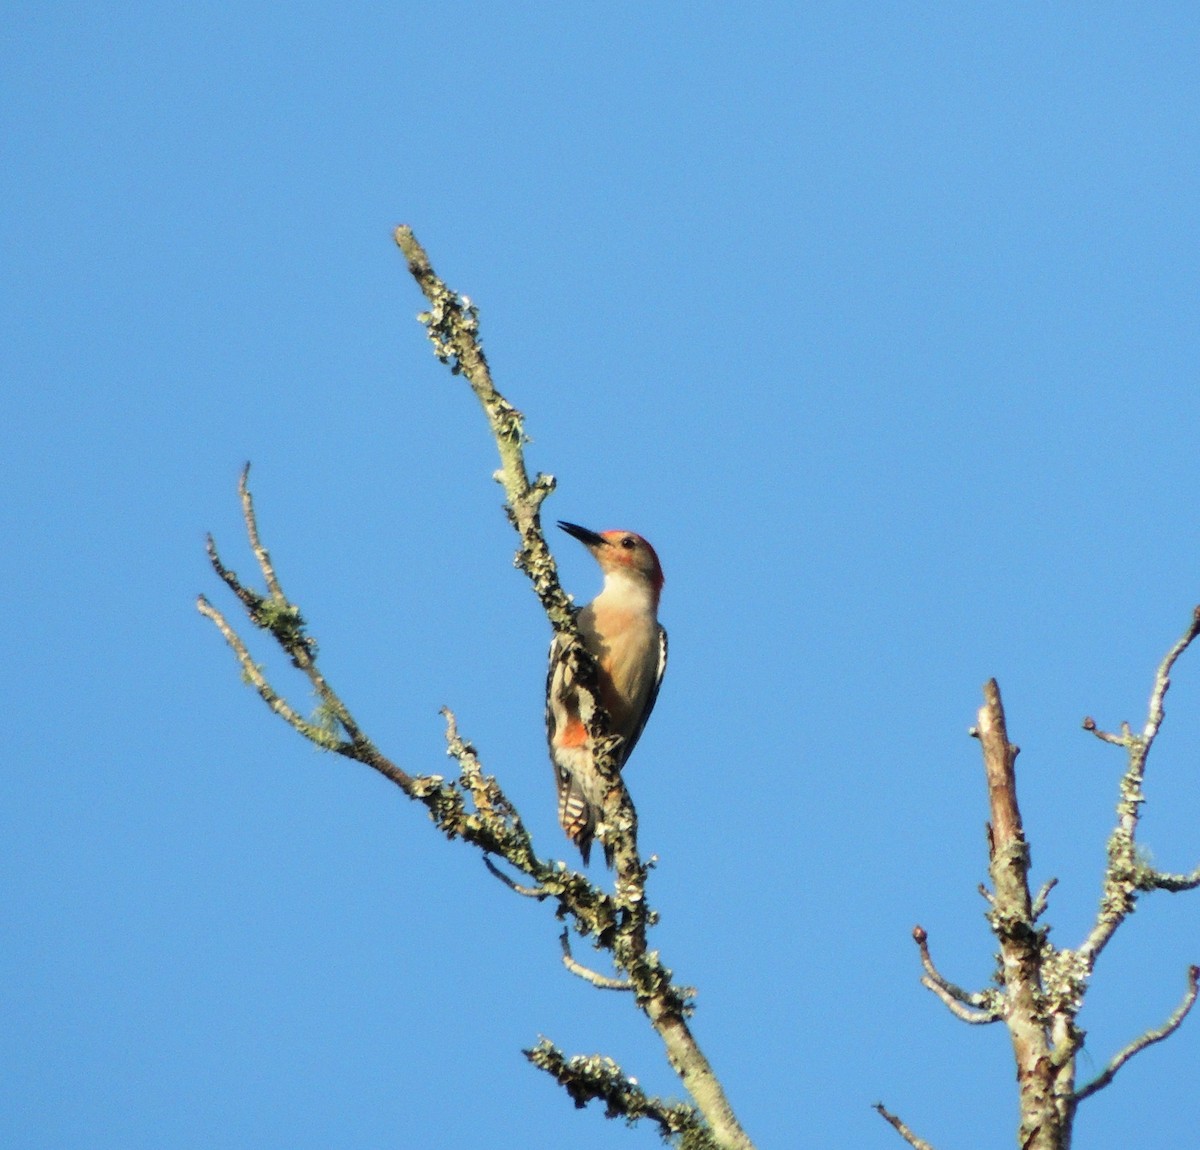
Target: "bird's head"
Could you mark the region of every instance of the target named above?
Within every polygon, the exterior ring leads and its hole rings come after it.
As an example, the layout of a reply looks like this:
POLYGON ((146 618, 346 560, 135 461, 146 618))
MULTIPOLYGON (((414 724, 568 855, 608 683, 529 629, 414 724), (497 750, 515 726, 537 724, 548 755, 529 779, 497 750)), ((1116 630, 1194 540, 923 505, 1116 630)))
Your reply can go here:
POLYGON ((624 574, 644 582, 653 588, 656 599, 664 583, 662 569, 655 550, 647 540, 633 532, 617 530, 595 532, 572 523, 559 521, 557 526, 584 544, 595 558, 606 576, 624 574))

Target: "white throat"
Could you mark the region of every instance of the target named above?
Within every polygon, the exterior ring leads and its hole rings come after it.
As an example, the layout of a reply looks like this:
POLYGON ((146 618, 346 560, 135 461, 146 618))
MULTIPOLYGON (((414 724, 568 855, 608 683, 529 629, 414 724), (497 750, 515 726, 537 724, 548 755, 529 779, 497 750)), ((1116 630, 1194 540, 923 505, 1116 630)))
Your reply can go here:
POLYGON ((599 598, 603 598, 605 607, 612 609, 620 609, 652 616, 656 615, 655 595, 652 587, 644 576, 622 569, 606 572, 603 589, 599 598))

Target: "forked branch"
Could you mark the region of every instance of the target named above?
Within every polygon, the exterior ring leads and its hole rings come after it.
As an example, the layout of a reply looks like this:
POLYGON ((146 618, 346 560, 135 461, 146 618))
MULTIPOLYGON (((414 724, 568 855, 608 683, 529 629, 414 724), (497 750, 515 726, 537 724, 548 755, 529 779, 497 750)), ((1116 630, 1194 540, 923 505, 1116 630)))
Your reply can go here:
POLYGON ((528 576, 553 629, 566 638, 580 697, 581 715, 598 750, 595 767, 609 782, 604 812, 616 861, 616 889, 611 895, 560 862, 539 857, 519 815, 495 779, 485 774, 474 747, 460 735, 453 713, 445 710, 447 750, 458 766, 458 778, 408 774, 378 750, 317 666, 317 649, 298 606, 287 599, 261 536, 245 469, 238 484, 244 524, 266 591, 253 590, 223 563, 211 538, 207 549, 214 571, 235 595, 253 626, 268 633, 308 680, 319 701, 315 715, 304 717, 269 680, 227 618, 202 595, 197 609, 214 623, 233 651, 244 676, 271 710, 314 745, 368 765, 424 806, 441 832, 479 847, 489 870, 518 894, 554 902, 557 915, 609 953, 620 976, 609 978, 575 962, 566 945, 563 963, 601 989, 628 989, 663 1041, 669 1061, 696 1103, 669 1105, 645 1094, 609 1060, 596 1057, 568 1058, 544 1043, 528 1054, 533 1062, 556 1076, 579 1105, 592 1097, 603 1099, 609 1114, 655 1121, 663 1132, 682 1135, 685 1146, 754 1150, 731 1110, 720 1083, 688 1028, 691 990, 673 985, 670 971, 647 945, 647 931, 656 919, 644 893, 649 867, 638 855, 636 813, 616 767, 607 715, 600 703, 595 664, 578 636, 573 607, 559 584, 555 564, 540 529, 540 504, 555 487, 552 477, 540 475, 530 481, 523 458, 524 431, 521 414, 495 389, 479 339, 477 309, 439 280, 410 229, 398 228, 395 237, 430 308, 421 316, 439 359, 466 378, 484 410, 501 456, 497 478, 505 488, 507 515, 521 538, 515 564, 528 576), (492 862, 494 856, 528 881, 517 882, 492 862))
POLYGON ((946 979, 937 969, 933 962, 928 946, 928 934, 919 924, 913 931, 913 937, 918 946, 925 974, 921 980, 922 984, 940 998, 950 1011, 962 1021, 972 1024, 989 1024, 999 1020, 1000 1012, 997 1002, 998 996, 995 991, 969 992, 946 979))
MULTIPOLYGON (((1101 902, 1093 925, 1078 949, 1058 948, 1049 941, 1049 927, 1039 925, 1056 880, 1048 880, 1031 899, 1029 880, 1030 854, 1018 805, 1015 766, 1019 749, 1010 742, 999 689, 994 680, 987 682, 976 728, 972 729, 982 748, 991 817, 987 832, 992 889, 980 888, 988 901, 987 919, 999 944, 1000 960, 995 990, 971 993, 944 979, 931 961, 924 929, 914 930, 924 972, 922 981, 960 1019, 975 1024, 1003 1019, 1012 1039, 1020 1099, 1019 1145, 1025 1150, 1068 1150, 1077 1104, 1108 1085, 1122 1066, 1135 1055, 1172 1035, 1181 1025, 1196 1001, 1200 968, 1190 967, 1185 997, 1162 1026, 1147 1031, 1112 1057, 1103 1073, 1078 1091, 1074 1086, 1076 1060, 1085 1036, 1075 1024, 1099 955, 1132 910, 1139 893, 1154 890, 1181 891, 1200 888, 1200 868, 1188 875, 1157 871, 1139 858, 1136 844, 1147 758, 1165 716, 1164 701, 1176 662, 1200 633, 1200 611, 1197 607, 1187 630, 1172 646, 1156 670, 1146 722, 1138 732, 1124 722, 1117 732, 1102 730, 1090 716, 1082 726, 1102 742, 1124 749, 1128 762, 1120 784, 1116 825, 1109 839, 1101 902)), ((924 1146, 894 1115, 879 1106, 878 1110, 912 1146, 924 1146)))

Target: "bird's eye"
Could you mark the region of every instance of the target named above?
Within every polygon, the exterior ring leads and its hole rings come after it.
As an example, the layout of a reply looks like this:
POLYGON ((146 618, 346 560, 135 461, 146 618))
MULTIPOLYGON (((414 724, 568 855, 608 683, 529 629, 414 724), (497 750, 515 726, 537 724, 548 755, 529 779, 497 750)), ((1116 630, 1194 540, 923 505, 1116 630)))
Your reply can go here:
POLYGON ((626 536, 620 542, 621 547, 628 550, 636 547, 636 540, 631 536, 626 536))

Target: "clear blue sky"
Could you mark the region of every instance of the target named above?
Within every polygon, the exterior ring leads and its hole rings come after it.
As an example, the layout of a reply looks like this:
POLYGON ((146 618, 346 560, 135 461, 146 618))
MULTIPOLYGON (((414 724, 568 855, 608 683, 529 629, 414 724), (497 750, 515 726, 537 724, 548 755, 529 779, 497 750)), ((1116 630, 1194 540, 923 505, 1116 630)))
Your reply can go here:
MULTIPOLYGON (((921 922, 948 977, 982 986, 992 970, 982 899, 985 804, 977 748, 966 735, 987 676, 1001 679, 1019 759, 1036 878, 1061 877, 1049 911, 1058 943, 1078 942, 1093 912, 1121 758, 1077 729, 1087 712, 1106 725, 1142 718, 1154 666, 1200 599, 1197 522, 1200 330, 1200 12, 1191 4, 569 5, 448 5, 10 5, 2 51, 1 616, 9 728, 0 779, 0 1143, 19 1148, 654 1147, 656 1138, 580 1113, 518 1054, 543 1033, 570 1051, 605 1051, 653 1089, 674 1089, 657 1044, 625 1001, 593 991, 561 970, 553 916, 506 891, 377 776, 305 747, 243 686, 225 644, 192 607, 200 589, 225 604, 201 550, 211 528, 233 568, 250 575, 236 504, 237 469, 249 458, 266 542, 321 644, 326 672, 382 747, 411 772, 446 770, 438 707, 450 705, 547 850, 565 856, 540 729, 546 624, 512 561, 491 446, 472 397, 429 354, 391 227, 410 222, 445 278, 479 303, 497 382, 528 417, 530 464, 559 478, 549 516, 643 532, 663 556, 673 666, 629 773, 663 918, 657 941, 681 981, 701 988, 695 1029, 760 1147, 902 1145, 868 1107, 881 1098, 941 1150, 1012 1146, 1016 1106, 1006 1032, 957 1024, 921 986, 910 929, 921 922)), ((1102 960, 1086 1013, 1091 1070, 1173 1008, 1200 953, 1200 896, 1148 900, 1102 960)), ((1083 1107, 1079 1148, 1184 1145, 1200 1126, 1200 1018, 1083 1107)), ((1144 837, 1159 866, 1182 871, 1200 860, 1200 651, 1181 664, 1149 780, 1144 837)), ((599 583, 581 547, 556 539, 567 588, 586 599, 599 583)), ((308 702, 280 659, 258 645, 270 673, 308 702)))

